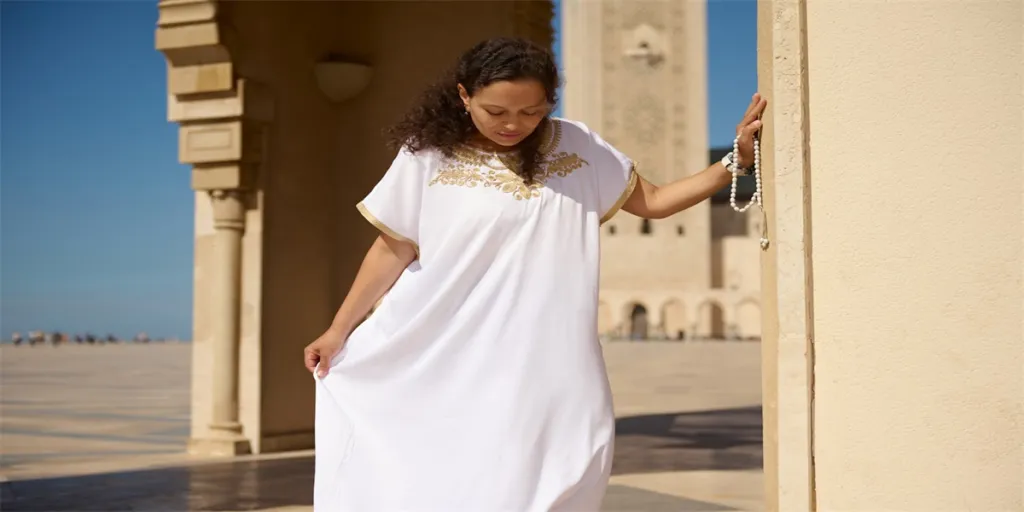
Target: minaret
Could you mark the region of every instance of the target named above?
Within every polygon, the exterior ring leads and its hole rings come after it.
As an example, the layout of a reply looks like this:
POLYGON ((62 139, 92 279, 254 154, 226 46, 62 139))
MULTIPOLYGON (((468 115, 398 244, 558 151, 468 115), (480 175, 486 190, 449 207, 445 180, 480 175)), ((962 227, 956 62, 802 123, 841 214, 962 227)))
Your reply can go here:
MULTIPOLYGON (((681 0, 562 0, 562 23, 563 59, 565 70, 564 111, 567 118, 582 121, 638 162, 640 175, 658 185, 701 171, 708 166, 706 3, 681 0)), ((644 300, 645 292, 704 291, 711 286, 710 203, 705 202, 664 220, 645 221, 622 211, 602 227, 602 296, 633 296, 632 301, 644 300)), ((657 319, 664 304, 648 303, 644 305, 657 319)), ((614 309, 622 309, 615 299, 607 304, 614 309)), ((616 319, 624 320, 616 311, 616 319)))

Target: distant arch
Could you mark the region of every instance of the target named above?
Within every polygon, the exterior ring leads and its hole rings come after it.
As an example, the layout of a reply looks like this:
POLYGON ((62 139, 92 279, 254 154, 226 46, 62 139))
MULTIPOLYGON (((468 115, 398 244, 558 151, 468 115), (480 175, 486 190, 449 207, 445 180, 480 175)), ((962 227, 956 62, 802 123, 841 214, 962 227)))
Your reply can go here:
POLYGON ((680 299, 671 299, 662 306, 662 319, 665 335, 671 339, 684 339, 686 336, 687 323, 685 306, 680 299))
POLYGON ((707 300, 699 305, 697 309, 696 320, 696 325, 693 332, 697 336, 715 339, 725 339, 725 319, 724 310, 721 304, 716 300, 707 300))
POLYGON ((650 330, 648 310, 646 306, 638 302, 631 303, 631 305, 628 317, 628 322, 627 337, 632 340, 644 340, 648 339, 650 330))

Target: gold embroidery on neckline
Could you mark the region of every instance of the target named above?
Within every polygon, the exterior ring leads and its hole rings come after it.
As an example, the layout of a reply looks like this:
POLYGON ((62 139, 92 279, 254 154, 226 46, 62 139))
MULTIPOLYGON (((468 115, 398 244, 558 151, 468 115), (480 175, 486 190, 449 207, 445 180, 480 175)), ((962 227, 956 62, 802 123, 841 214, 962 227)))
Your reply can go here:
POLYGON ((540 148, 540 158, 537 171, 531 184, 527 184, 513 169, 519 164, 518 158, 510 154, 490 153, 467 146, 455 147, 453 157, 444 159, 436 176, 429 182, 428 186, 436 184, 473 188, 479 185, 495 188, 502 192, 511 194, 517 201, 539 196, 545 183, 554 176, 565 177, 588 163, 576 153, 554 152, 561 140, 561 121, 547 120, 542 128, 543 141, 540 148), (494 165, 495 159, 501 165, 494 165))

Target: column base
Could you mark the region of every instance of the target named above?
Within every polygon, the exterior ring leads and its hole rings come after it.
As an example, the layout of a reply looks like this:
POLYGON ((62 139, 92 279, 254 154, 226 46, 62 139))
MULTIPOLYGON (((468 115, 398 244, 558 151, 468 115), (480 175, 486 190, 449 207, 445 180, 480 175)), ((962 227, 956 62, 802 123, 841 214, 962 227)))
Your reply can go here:
POLYGON ((221 437, 199 438, 189 438, 187 445, 187 450, 190 455, 222 457, 230 457, 249 454, 252 452, 250 442, 246 439, 240 436, 238 437, 221 437))

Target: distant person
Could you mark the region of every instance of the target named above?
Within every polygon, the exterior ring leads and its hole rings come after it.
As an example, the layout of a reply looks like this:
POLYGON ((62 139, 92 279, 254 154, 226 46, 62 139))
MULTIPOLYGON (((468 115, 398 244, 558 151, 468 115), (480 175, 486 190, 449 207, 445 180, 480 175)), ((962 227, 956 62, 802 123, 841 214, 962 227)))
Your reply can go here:
MULTIPOLYGON (((450 75, 427 91, 390 133, 399 152, 385 174, 357 209, 381 231, 366 255, 349 292, 327 331, 305 348, 305 365, 316 377, 316 448, 314 508, 319 511, 599 511, 611 469, 615 418, 597 330, 600 224, 621 209, 643 218, 663 218, 695 205, 730 183, 732 175, 723 162, 676 182, 657 187, 639 176, 635 162, 581 122, 551 117, 560 80, 550 51, 520 39, 493 39, 474 46, 459 59, 450 75), (378 310, 359 324, 382 296, 378 310)), ((738 173, 754 162, 753 138, 766 102, 755 94, 738 126, 738 173)))
POLYGON ((21 345, 22 341, 23 343, 23 338, 20 332, 16 332, 12 333, 12 343, 17 346, 17 345, 21 345))

